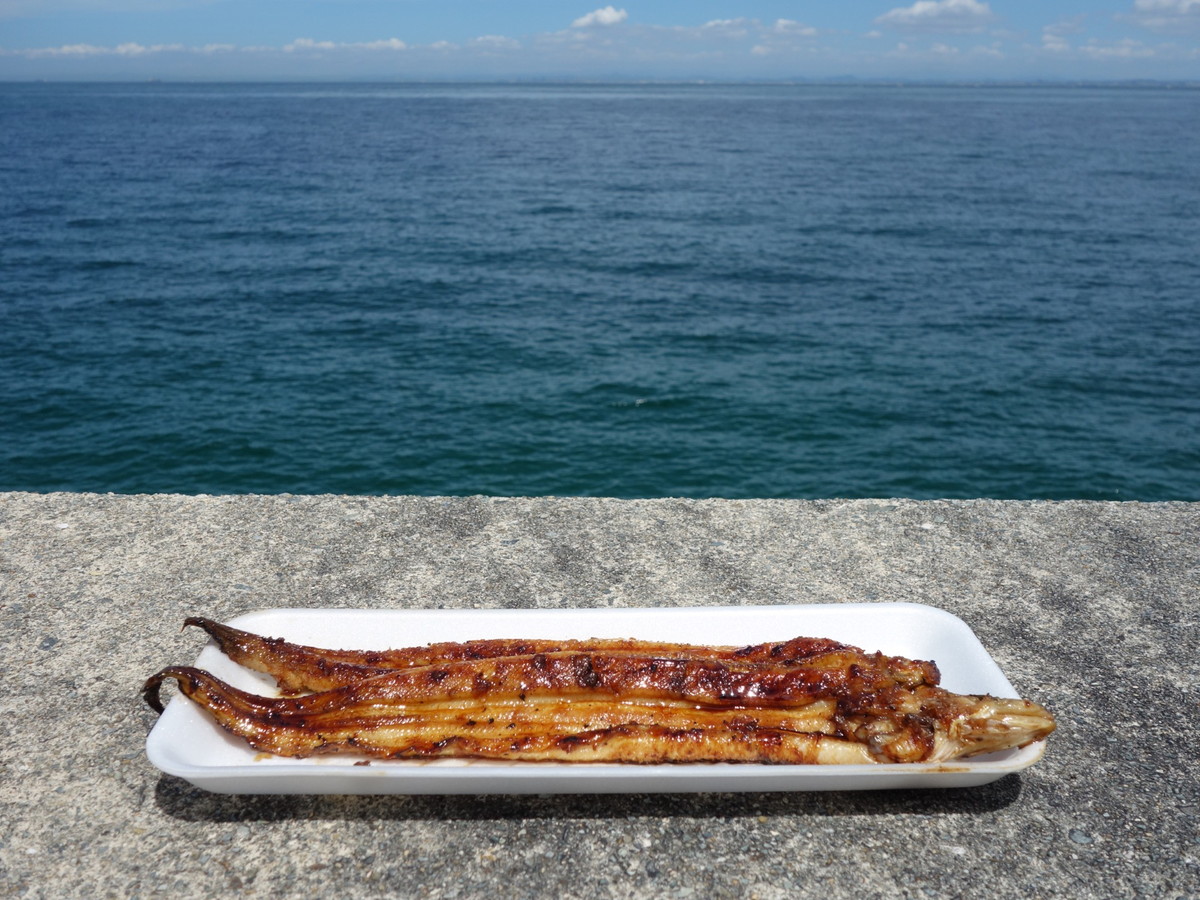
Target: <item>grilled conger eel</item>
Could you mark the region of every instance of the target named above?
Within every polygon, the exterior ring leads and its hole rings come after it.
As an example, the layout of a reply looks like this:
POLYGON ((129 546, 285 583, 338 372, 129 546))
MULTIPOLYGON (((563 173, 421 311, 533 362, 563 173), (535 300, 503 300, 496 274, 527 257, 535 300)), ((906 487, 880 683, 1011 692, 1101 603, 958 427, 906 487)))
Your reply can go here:
POLYGON ((1030 744, 1046 737, 1055 727, 1051 713, 1033 701, 951 693, 938 686, 940 676, 934 663, 886 656, 825 639, 807 638, 735 648, 623 640, 483 640, 386 651, 325 650, 262 637, 202 618, 188 618, 186 624, 202 627, 234 662, 274 677, 284 698, 262 697, 236 688, 195 667, 169 667, 149 678, 143 691, 147 702, 161 713, 160 685, 173 678, 187 697, 205 707, 220 726, 261 751, 294 758, 339 752, 394 759, 451 757, 533 761, 647 763, 719 762, 872 764, 943 761, 1030 744))

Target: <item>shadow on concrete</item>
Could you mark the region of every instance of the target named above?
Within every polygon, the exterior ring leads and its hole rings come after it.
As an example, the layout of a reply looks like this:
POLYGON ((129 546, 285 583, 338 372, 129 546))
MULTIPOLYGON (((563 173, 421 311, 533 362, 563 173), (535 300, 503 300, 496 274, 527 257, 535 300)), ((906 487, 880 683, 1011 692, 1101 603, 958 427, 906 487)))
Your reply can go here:
POLYGON ((772 816, 956 815, 988 813, 1007 807, 1018 799, 1023 788, 1019 776, 1010 775, 988 785, 967 789, 870 791, 858 792, 582 795, 351 796, 330 795, 220 795, 203 791, 177 777, 162 775, 155 789, 155 804, 168 816, 190 822, 266 822, 299 820, 396 821, 508 821, 546 819, 613 819, 670 816, 715 819, 772 816))

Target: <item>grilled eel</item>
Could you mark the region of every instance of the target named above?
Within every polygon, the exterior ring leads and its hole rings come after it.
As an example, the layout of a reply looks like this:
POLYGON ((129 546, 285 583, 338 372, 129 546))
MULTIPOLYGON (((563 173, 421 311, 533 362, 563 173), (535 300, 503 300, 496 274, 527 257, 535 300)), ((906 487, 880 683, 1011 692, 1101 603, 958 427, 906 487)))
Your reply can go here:
MULTIPOLYGON (((281 694, 289 695, 328 690, 400 669, 427 666, 457 660, 475 660, 560 652, 592 652, 616 655, 636 655, 660 658, 693 658, 793 665, 808 664, 834 653, 852 653, 861 664, 864 651, 828 639, 800 637, 788 641, 739 647, 696 645, 623 639, 557 640, 498 639, 435 643, 427 646, 375 651, 321 649, 254 634, 201 617, 188 617, 184 625, 202 628, 231 660, 274 678, 281 694)), ((875 663, 885 659, 894 677, 910 685, 938 684, 941 676, 933 662, 875 655, 875 663)))
POLYGON ((807 659, 782 663, 692 656, 671 657, 576 649, 447 661, 396 669, 302 697, 267 698, 234 688, 200 669, 173 666, 149 678, 143 691, 148 704, 161 711, 160 685, 171 678, 224 728, 263 752, 295 757, 347 752, 380 758, 466 757, 530 761, 837 763, 935 762, 1024 745, 1046 737, 1055 727, 1049 712, 1031 701, 953 694, 914 674, 913 661, 889 658, 831 642, 833 648, 807 659))

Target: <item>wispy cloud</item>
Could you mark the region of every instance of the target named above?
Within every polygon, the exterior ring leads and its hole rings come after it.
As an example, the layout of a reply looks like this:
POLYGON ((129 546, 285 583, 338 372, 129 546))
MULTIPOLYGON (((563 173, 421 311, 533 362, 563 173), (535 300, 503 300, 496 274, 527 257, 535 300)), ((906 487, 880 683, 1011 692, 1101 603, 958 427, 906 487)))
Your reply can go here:
POLYGON ((1043 27, 1041 49, 1058 57, 1095 61, 1143 60, 1157 58, 1178 57, 1178 48, 1168 44, 1153 45, 1131 38, 1109 41, 1105 41, 1092 37, 1080 43, 1074 43, 1068 38, 1082 34, 1081 19, 1077 18, 1043 27))
POLYGON ((980 31, 995 19, 988 3, 975 0, 919 0, 911 6, 895 8, 874 19, 875 24, 892 30, 935 33, 968 33, 980 31))
POLYGON ((231 53, 253 54, 276 53, 296 54, 347 51, 360 51, 407 50, 409 45, 396 38, 362 42, 344 42, 320 41, 309 38, 299 38, 279 47, 241 46, 225 43, 212 43, 200 46, 188 46, 180 43, 145 45, 133 41, 110 46, 82 43, 49 47, 7 51, 7 55, 22 56, 32 59, 56 57, 64 58, 101 57, 142 57, 167 54, 208 55, 231 53))
POLYGON ((483 35, 472 39, 469 43, 470 47, 489 50, 515 50, 520 49, 521 45, 517 40, 506 36, 498 35, 483 35))
POLYGON ((403 41, 397 38, 393 38, 364 42, 344 42, 318 41, 307 38, 298 38, 282 48, 284 52, 292 53, 318 51, 361 51, 392 50, 399 51, 408 49, 408 45, 403 41))
POLYGON ((62 57, 89 57, 104 56, 133 57, 164 53, 197 52, 201 48, 188 48, 181 44, 167 44, 145 45, 133 42, 128 42, 113 46, 100 46, 83 43, 25 50, 17 52, 29 58, 62 57))
POLYGON ((749 35, 752 28, 761 28, 760 23, 756 20, 745 18, 735 18, 733 19, 721 19, 708 21, 701 27, 711 36, 716 36, 728 39, 740 39, 745 38, 749 35))
POLYGON ((1159 31, 1171 31, 1200 32, 1200 0, 1135 0, 1133 11, 1122 18, 1148 29, 1159 31))
POLYGON ((1091 59, 1145 59, 1155 57, 1158 52, 1155 48, 1137 40, 1131 39, 1124 39, 1119 41, 1106 43, 1097 41, 1091 41, 1078 47, 1077 51, 1081 56, 1091 59))
POLYGON ((814 46, 813 41, 820 33, 816 28, 794 20, 784 19, 777 19, 771 26, 764 26, 759 23, 755 23, 759 32, 758 41, 750 50, 756 56, 763 56, 795 53, 799 50, 806 50, 814 46))
POLYGON ((954 44, 938 41, 927 44, 918 42, 912 43, 901 41, 885 54, 890 58, 907 60, 917 63, 933 64, 941 69, 948 65, 955 66, 971 61, 984 65, 993 65, 998 61, 1009 59, 998 41, 988 45, 960 46, 954 44))
POLYGON ((1070 52, 1073 48, 1067 37, 1081 33, 1083 26, 1083 16, 1077 16, 1070 19, 1064 20, 1044 26, 1042 30, 1042 49, 1055 53, 1061 53, 1070 52))
POLYGON ((797 21, 782 18, 775 21, 771 29, 774 33, 794 36, 809 37, 815 37, 818 33, 816 28, 804 24, 797 21))

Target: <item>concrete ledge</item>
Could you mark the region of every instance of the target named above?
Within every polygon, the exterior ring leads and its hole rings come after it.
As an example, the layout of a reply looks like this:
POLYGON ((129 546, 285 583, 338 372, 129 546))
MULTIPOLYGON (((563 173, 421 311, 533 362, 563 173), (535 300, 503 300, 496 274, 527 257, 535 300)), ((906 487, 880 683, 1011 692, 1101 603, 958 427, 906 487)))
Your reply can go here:
POLYGON ((260 896, 482 896, 715 897, 1200 896, 1200 578, 1200 504, 956 501, 728 501, 290 496, 191 497, 0 493, 0 685, 5 727, 0 736, 0 896, 201 897, 237 892, 260 896), (969 622, 1021 693, 1046 703, 1061 721, 1044 760, 1027 772, 979 789, 865 794, 422 798, 223 797, 203 793, 150 767, 142 746, 154 718, 137 695, 144 677, 166 664, 192 661, 202 641, 178 628, 188 613, 223 618, 264 607, 538 607, 819 603, 904 600, 940 606, 969 622))

